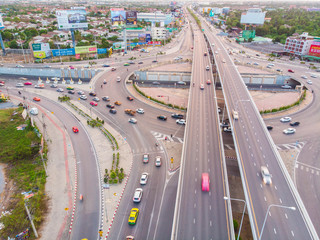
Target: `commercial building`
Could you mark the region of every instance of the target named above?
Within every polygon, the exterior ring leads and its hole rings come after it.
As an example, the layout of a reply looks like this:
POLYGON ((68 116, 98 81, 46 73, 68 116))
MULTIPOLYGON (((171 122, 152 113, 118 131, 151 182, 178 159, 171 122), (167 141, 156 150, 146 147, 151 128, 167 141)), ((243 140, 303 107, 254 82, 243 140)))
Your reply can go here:
MULTIPOLYGON (((149 33, 151 32, 147 32, 145 28, 126 28, 126 36, 127 40, 139 39, 139 35, 149 33)), ((124 32, 122 29, 119 35, 119 38, 122 39, 124 39, 124 32)))
POLYGON ((153 40, 163 40, 168 38, 169 36, 169 30, 163 27, 152 27, 151 32, 151 36, 153 40))
POLYGON ((307 55, 309 54, 310 47, 312 44, 315 38, 313 36, 309 36, 308 33, 305 32, 300 35, 298 35, 292 36, 287 38, 286 41, 284 48, 285 51, 289 53, 294 54, 298 56, 307 55))

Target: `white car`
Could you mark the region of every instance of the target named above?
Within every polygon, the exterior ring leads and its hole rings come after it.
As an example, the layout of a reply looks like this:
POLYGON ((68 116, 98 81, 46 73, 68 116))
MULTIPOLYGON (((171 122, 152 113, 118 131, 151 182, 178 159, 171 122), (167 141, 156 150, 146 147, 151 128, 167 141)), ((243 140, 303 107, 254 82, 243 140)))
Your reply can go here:
POLYGON ((223 130, 225 132, 232 132, 230 125, 229 127, 224 127, 223 130))
POLYGON ((288 128, 282 131, 284 132, 282 133, 287 134, 292 134, 296 132, 296 129, 292 128, 288 128))
POLYGON ((30 110, 30 114, 34 115, 38 115, 38 109, 34 107, 35 108, 31 108, 30 110))
POLYGON ((186 124, 186 120, 184 119, 180 119, 176 120, 176 123, 181 125, 185 125, 186 124))
POLYGON ((24 66, 19 64, 15 66, 17 67, 15 68, 24 68, 24 66))
POLYGON ((149 153, 148 155, 147 153, 143 155, 143 161, 144 163, 148 163, 149 161, 149 153))
POLYGON ((301 78, 306 79, 307 79, 307 76, 303 75, 302 74, 301 78))
POLYGON ((140 114, 144 114, 144 109, 140 108, 139 108, 135 110, 137 111, 136 112, 140 114))
POLYGON ((58 85, 56 84, 51 84, 50 87, 53 88, 57 88, 58 85))
POLYGON ((84 95, 84 93, 85 92, 81 91, 76 92, 80 95, 84 95))
POLYGON ((161 157, 159 156, 157 156, 155 160, 155 165, 156 167, 160 167, 161 165, 161 157))
POLYGON ((270 66, 271 66, 271 67, 275 65, 271 63, 267 65, 270 66))
POLYGON ((24 84, 22 83, 18 83, 17 82, 16 87, 24 87, 24 84))
POLYGON ((312 81, 310 80, 309 80, 306 82, 310 85, 312 85, 312 81))
POLYGON ((204 84, 201 84, 200 87, 201 90, 204 90, 204 84))
POLYGON ((137 122, 138 121, 134 118, 130 118, 128 121, 131 123, 136 124, 137 122))
POLYGON ((118 76, 116 81, 118 82, 122 81, 121 80, 120 76, 118 76))
POLYGON ((286 89, 290 89, 293 88, 289 85, 282 85, 281 88, 286 89))
POLYGON ((313 78, 317 78, 317 76, 312 74, 313 75, 309 75, 313 78))
POLYGON ((133 202, 136 202, 137 203, 141 201, 142 196, 143 192, 142 188, 137 188, 135 191, 133 198, 133 202))
POLYGON ((207 71, 211 70, 210 69, 209 65, 207 65, 206 68, 207 71))
POLYGON ((222 61, 224 64, 226 62, 224 58, 222 61))
POLYGON ((59 88, 55 91, 60 92, 62 92, 65 91, 61 88, 59 88))
POLYGON ((92 100, 96 102, 99 102, 101 100, 97 97, 94 97, 92 100))
POLYGON ((280 119, 280 122, 289 122, 293 119, 290 117, 284 117, 280 119))
POLYGON ((148 173, 147 172, 143 172, 140 179, 140 184, 143 185, 147 184, 148 177, 148 173))
POLYGON ((87 96, 85 95, 80 95, 80 99, 85 100, 87 100, 87 96))
POLYGON ((264 183, 270 185, 272 184, 271 176, 267 167, 265 166, 261 166, 261 175, 264 183))

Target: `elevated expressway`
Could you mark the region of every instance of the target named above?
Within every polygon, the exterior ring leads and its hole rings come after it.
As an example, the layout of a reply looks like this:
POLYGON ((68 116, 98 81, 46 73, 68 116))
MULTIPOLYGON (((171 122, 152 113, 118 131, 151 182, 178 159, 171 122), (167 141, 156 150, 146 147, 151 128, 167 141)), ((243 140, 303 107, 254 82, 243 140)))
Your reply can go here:
POLYGON ((205 84, 208 79, 212 81, 212 75, 211 71, 206 71, 206 66, 210 64, 209 57, 203 55, 207 50, 203 35, 194 23, 194 51, 192 75, 192 82, 194 82, 194 86, 191 84, 190 90, 185 137, 179 180, 171 239, 232 239, 233 232, 230 228, 233 219, 229 217, 230 209, 230 205, 224 200, 224 196, 229 196, 228 187, 221 136, 218 120, 217 102, 215 97, 214 84, 209 85, 205 84), (208 173, 210 178, 210 189, 208 193, 201 190, 201 179, 202 173, 208 173), (204 89, 199 89, 202 84, 204 89))
POLYGON ((238 111, 239 116, 239 120, 232 120, 231 123, 233 135, 241 177, 245 195, 250 222, 254 239, 318 239, 317 234, 300 197, 288 173, 259 113, 241 77, 223 45, 206 24, 202 21, 202 26, 210 44, 220 78, 227 107, 229 117, 232 118, 231 111, 234 110, 238 111), (272 176, 272 184, 270 186, 263 184, 260 171, 260 166, 267 166, 272 176), (265 222, 264 230, 262 234, 262 228, 265 222))

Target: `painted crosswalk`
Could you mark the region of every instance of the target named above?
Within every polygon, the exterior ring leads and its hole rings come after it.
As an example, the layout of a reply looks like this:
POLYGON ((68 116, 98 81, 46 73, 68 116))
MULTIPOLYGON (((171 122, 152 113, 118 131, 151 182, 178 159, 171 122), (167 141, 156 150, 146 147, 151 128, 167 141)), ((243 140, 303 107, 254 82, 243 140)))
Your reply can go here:
POLYGON ((183 139, 178 137, 173 136, 162 133, 151 131, 152 135, 158 140, 167 140, 172 142, 175 141, 173 142, 178 142, 183 143, 183 139))
POLYGON ((276 145, 277 149, 280 150, 298 149, 302 149, 304 147, 305 143, 306 142, 294 142, 296 143, 282 144, 276 145))

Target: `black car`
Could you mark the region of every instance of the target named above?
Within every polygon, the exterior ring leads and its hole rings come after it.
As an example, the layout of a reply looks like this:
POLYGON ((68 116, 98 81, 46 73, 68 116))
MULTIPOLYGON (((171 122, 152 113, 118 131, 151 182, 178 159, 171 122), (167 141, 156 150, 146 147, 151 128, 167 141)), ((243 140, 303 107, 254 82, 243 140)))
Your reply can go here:
POLYGON ((107 64, 103 64, 102 67, 109 67, 111 66, 107 64))
POLYGON ((143 64, 142 60, 141 62, 138 62, 138 64, 143 64))
POLYGON ((74 94, 76 92, 73 90, 69 90, 68 93, 70 94, 74 94))
POLYGON ((274 128, 272 126, 268 125, 267 128, 267 130, 272 130, 274 128))
POLYGON ((113 114, 116 114, 117 112, 117 110, 115 109, 110 109, 109 112, 113 114))
POLYGON ((96 93, 92 92, 90 92, 89 95, 92 96, 96 96, 96 93))
POLYGON ((133 97, 129 96, 126 98, 130 101, 133 101, 135 99, 133 97))
POLYGON ((156 60, 151 61, 154 63, 155 63, 159 62, 156 60))
POLYGON ((289 126, 299 126, 300 122, 293 122, 289 124, 291 125, 289 126))
POLYGON ((109 108, 113 109, 114 107, 114 105, 108 104, 107 103, 106 107, 109 108))
POLYGON ((174 118, 179 119, 183 119, 184 115, 175 113, 171 115, 173 119, 174 118))
POLYGON ((166 121, 167 119, 167 117, 162 115, 156 117, 160 120, 166 121))

